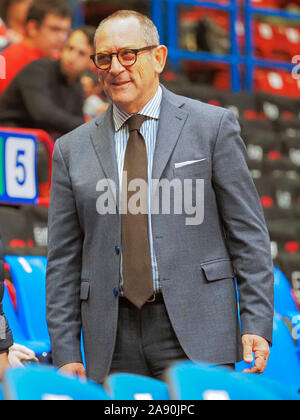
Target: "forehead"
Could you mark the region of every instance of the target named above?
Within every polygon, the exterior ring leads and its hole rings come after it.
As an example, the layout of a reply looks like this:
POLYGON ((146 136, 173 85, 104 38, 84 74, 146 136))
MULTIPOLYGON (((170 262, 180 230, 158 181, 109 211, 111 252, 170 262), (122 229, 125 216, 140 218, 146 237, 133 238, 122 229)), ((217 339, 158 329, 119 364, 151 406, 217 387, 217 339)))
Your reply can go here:
POLYGON ((133 48, 142 46, 145 42, 142 37, 142 33, 140 23, 135 17, 131 17, 129 18, 119 18, 113 19, 105 23, 101 30, 98 33, 96 41, 96 47, 97 51, 101 50, 105 50, 112 51, 125 47, 129 47, 133 48))
POLYGON ((89 44, 87 36, 82 32, 79 30, 74 32, 73 32, 67 42, 66 47, 72 47, 72 48, 82 52, 91 54, 93 51, 93 46, 89 44))
POLYGON ((63 28, 64 29, 69 29, 71 26, 71 18, 67 17, 62 17, 53 13, 50 13, 46 15, 44 20, 42 23, 42 25, 58 26, 63 28))
POLYGON ((88 46, 88 41, 86 36, 83 32, 79 31, 76 31, 71 34, 69 39, 68 42, 69 45, 77 45, 85 48, 86 47, 88 46))

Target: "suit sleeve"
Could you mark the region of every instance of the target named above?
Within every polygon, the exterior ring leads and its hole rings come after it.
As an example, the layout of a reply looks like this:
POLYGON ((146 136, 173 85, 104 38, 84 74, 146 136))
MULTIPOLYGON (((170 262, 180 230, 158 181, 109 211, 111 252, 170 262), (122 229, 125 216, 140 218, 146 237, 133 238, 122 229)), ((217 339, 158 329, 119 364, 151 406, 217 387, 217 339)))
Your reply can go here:
POLYGON ((4 264, 3 257, 2 242, 0 237, 0 354, 7 351, 13 344, 13 339, 12 334, 9 328, 8 323, 3 312, 2 302, 4 291, 4 264))
POLYGON ((48 327, 51 339, 53 357, 55 366, 61 367, 69 363, 82 362, 81 347, 81 320, 80 295, 82 244, 82 235, 78 220, 71 182, 67 168, 60 149, 60 141, 58 140, 55 146, 53 157, 53 173, 49 214, 48 260, 46 285, 47 305, 47 317, 48 327))
POLYGON ((242 330, 242 334, 255 334, 265 338, 272 344, 274 305, 274 269, 271 254, 270 240, 260 200, 255 186, 246 162, 246 147, 240 135, 240 128, 232 112, 226 110, 221 121, 213 155, 213 181, 220 213, 224 226, 230 253, 237 276, 242 330))

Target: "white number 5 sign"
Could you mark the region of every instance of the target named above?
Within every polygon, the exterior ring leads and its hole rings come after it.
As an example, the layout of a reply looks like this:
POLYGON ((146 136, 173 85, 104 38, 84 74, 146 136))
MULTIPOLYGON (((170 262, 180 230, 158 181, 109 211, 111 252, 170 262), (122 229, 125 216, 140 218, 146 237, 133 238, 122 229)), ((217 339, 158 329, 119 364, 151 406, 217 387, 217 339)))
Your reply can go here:
POLYGON ((4 180, 5 178, 4 196, 1 197, 1 201, 28 203, 32 202, 37 199, 38 192, 37 183, 36 154, 37 146, 36 139, 29 137, 14 137, 10 136, 5 139, 4 144, 4 163, 4 180))

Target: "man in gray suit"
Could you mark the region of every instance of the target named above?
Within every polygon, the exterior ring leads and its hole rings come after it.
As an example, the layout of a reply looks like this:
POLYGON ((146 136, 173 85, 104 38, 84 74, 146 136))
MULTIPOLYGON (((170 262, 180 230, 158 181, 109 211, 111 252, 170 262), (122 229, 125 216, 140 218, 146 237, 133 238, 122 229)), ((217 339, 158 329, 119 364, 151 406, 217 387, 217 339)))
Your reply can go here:
POLYGON ((49 217, 49 248, 47 278, 47 319, 52 342, 54 363, 64 371, 86 376, 101 383, 110 372, 130 372, 161 378, 165 368, 175 361, 189 359, 219 365, 232 365, 243 358, 250 363, 255 352, 255 366, 250 372, 259 373, 265 371, 272 339, 273 315, 273 270, 268 233, 258 195, 245 161, 245 149, 238 124, 230 111, 175 95, 158 84, 167 58, 167 48, 159 45, 158 31, 149 19, 135 12, 121 11, 101 23, 96 34, 96 54, 93 58, 106 93, 113 103, 107 112, 57 141, 53 157, 53 176, 49 217), (173 206, 169 212, 158 197, 165 198, 168 187, 173 206), (81 328, 83 332, 87 372, 83 368, 81 350, 81 328), (238 317, 235 276, 238 282, 241 326, 238 317), (146 183, 148 190, 142 188, 146 183))

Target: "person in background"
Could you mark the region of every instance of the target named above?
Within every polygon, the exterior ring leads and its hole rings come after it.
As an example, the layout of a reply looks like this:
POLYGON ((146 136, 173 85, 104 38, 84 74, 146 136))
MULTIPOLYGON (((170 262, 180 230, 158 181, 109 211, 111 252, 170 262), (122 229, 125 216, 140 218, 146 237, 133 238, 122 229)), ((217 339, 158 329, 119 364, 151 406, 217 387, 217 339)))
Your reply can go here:
POLYGON ((2 240, 0 236, 0 379, 4 372, 9 366, 9 358, 8 360, 9 349, 13 344, 13 337, 7 321, 3 312, 2 301, 4 293, 4 264, 3 255, 2 240))
POLYGON ((27 17, 28 11, 31 5, 32 0, 2 0, 0 7, 0 18, 2 25, 0 22, 0 51, 7 47, 9 44, 19 42, 23 40, 25 33, 25 24, 27 17))
POLYGON ((25 25, 25 37, 23 41, 11 45, 5 49, 2 55, 6 63, 6 78, 0 80, 0 96, 5 91, 14 78, 26 65, 35 60, 43 57, 47 57, 53 59, 58 59, 69 34, 71 26, 71 12, 68 5, 62 0, 35 0, 31 6, 28 13, 25 25))
POLYGON ((2 240, 0 236, 0 381, 6 369, 10 367, 22 367, 24 366, 23 362, 30 361, 38 362, 35 353, 30 349, 22 345, 13 343, 13 336, 5 316, 3 312, 2 303, 4 292, 4 264, 3 253, 2 240))
POLYGON ((84 123, 83 106, 83 91, 79 76, 90 67, 90 56, 93 51, 93 39, 95 31, 93 27, 84 27, 73 32, 63 50, 61 60, 40 59, 29 64, 18 74, 0 99, 0 125, 9 127, 36 128, 45 130, 55 138, 59 135, 66 133, 84 123))
POLYGON ((9 350, 8 358, 9 364, 10 367, 17 368, 24 367, 24 363, 29 362, 33 362, 38 363, 39 361, 36 356, 35 352, 22 345, 16 344, 14 344, 9 350))
POLYGON ((98 79, 97 73, 96 75, 92 70, 88 70, 82 75, 81 79, 81 83, 83 87, 84 95, 85 100, 83 110, 85 115, 88 119, 92 119, 106 111, 109 105, 106 101, 105 103, 102 93, 103 88, 101 83, 98 79))

